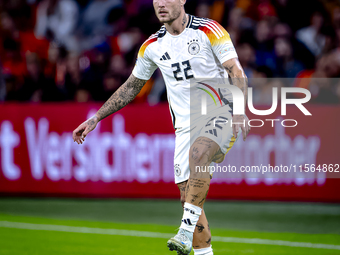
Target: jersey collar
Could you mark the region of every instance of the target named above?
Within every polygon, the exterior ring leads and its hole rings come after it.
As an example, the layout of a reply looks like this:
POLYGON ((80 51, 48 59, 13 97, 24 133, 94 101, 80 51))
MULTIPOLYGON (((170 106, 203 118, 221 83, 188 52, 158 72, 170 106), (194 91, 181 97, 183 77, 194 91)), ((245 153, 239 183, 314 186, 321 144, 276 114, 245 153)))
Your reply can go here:
POLYGON ((189 14, 188 13, 189 20, 187 24, 186 28, 189 28, 190 27, 193 20, 193 16, 189 14))

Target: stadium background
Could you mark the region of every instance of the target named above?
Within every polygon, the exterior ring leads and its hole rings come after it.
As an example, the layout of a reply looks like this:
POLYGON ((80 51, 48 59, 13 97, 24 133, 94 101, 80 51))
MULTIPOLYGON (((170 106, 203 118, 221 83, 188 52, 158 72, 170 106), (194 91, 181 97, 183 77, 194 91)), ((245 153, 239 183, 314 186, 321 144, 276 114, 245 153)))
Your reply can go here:
MULTIPOLYGON (((139 47, 147 37, 158 30, 160 25, 153 11, 152 1, 140 0, 121 1, 117 0, 13 0, 0 2, 0 195, 0 254, 172 254, 166 250, 165 241, 178 226, 181 215, 180 203, 176 200, 180 194, 173 182, 173 159, 174 137, 162 75, 157 71, 132 103, 118 113, 105 119, 81 147, 72 142, 71 133, 76 126, 94 113, 131 73, 139 47)), ((305 116, 295 107, 288 107, 286 118, 298 120, 298 127, 288 129, 276 124, 274 129, 267 122, 263 128, 253 128, 246 142, 238 142, 226 157, 225 165, 276 165, 339 164, 340 149, 339 122, 340 83, 338 79, 340 72, 340 5, 338 1, 294 0, 222 0, 200 1, 188 0, 186 6, 187 13, 212 18, 221 23, 230 34, 254 92, 253 98, 256 108, 267 109, 271 104, 271 89, 278 84, 277 79, 290 81, 291 86, 307 88, 311 91, 312 99, 306 107, 313 116, 305 116)), ((298 171, 290 174, 272 175, 255 174, 225 175, 215 174, 205 209, 209 219, 213 235, 212 243, 216 254, 340 254, 340 211, 339 174, 316 171, 307 173, 298 171)), ((280 106, 277 111, 265 118, 280 118, 280 106)), ((249 118, 266 119, 249 113, 249 118)))

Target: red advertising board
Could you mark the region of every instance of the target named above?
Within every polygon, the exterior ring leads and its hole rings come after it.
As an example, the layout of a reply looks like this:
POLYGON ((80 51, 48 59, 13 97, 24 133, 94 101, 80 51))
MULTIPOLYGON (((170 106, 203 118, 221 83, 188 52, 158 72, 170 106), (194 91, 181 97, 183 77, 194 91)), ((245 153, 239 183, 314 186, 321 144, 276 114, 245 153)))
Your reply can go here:
MULTIPOLYGON (((86 142, 81 146, 72 141, 72 130, 99 109, 100 104, 63 104, 0 104, 0 193, 5 195, 73 196, 96 197, 130 197, 179 198, 179 193, 174 182, 173 154, 175 145, 174 132, 167 104, 151 107, 147 105, 130 105, 102 121, 96 129, 86 138, 86 142)), ((222 170, 231 166, 239 171, 233 172, 215 172, 209 194, 209 198, 229 199, 285 200, 306 201, 340 201, 340 194, 336 187, 340 185, 340 147, 340 137, 338 133, 340 125, 340 106, 329 106, 307 105, 313 116, 306 116, 294 106, 288 107, 286 116, 282 116, 278 108, 271 116, 256 116, 250 113, 251 125, 263 127, 253 127, 246 141, 238 141, 227 155, 225 161, 219 165, 222 170), (261 172, 248 172, 253 167, 261 172), (268 170, 276 168, 278 172, 268 170)))

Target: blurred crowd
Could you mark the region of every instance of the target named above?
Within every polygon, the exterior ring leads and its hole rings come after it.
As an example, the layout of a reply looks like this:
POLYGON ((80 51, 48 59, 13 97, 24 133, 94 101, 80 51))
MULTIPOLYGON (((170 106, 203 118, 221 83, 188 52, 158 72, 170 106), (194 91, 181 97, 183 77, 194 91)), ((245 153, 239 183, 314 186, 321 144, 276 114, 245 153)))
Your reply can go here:
MULTIPOLYGON (((72 101, 82 102, 95 101, 105 101, 127 78, 133 69, 139 47, 150 35, 158 30, 161 25, 155 16, 151 0, 0 0, 0 101, 23 101, 27 102, 72 101)), ((253 103, 266 105, 271 103, 272 86, 293 86, 306 88, 311 91, 313 102, 324 103, 340 103, 340 82, 336 78, 340 76, 340 1, 333 0, 186 0, 186 12, 197 16, 211 18, 222 24, 229 33, 235 46, 241 63, 249 79, 249 86, 254 87, 253 103)), ((161 74, 157 70, 136 98, 135 103, 145 102, 154 105, 166 99, 166 92, 161 74)))

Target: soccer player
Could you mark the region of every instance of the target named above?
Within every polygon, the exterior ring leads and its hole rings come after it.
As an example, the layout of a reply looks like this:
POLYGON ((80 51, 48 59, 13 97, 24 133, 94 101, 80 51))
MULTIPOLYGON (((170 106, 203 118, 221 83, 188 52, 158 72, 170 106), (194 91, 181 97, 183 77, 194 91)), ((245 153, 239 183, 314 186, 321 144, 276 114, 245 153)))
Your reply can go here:
POLYGON ((160 68, 165 81, 171 115, 176 133, 176 143, 174 163, 175 181, 180 190, 183 209, 183 216, 181 225, 177 235, 168 240, 167 244, 170 250, 176 250, 178 254, 189 254, 193 247, 195 255, 212 255, 213 251, 211 247, 211 235, 207 219, 204 212, 203 207, 209 188, 211 176, 209 171, 197 171, 197 167, 201 169, 210 166, 213 162, 220 163, 235 141, 240 136, 239 132, 241 127, 244 141, 249 131, 246 115, 231 115, 231 102, 221 89, 216 88, 216 84, 201 82, 191 82, 197 78, 218 79, 230 77, 235 85, 242 91, 245 99, 247 91, 247 78, 238 60, 236 52, 226 30, 218 23, 209 19, 196 17, 185 13, 184 6, 186 0, 154 0, 153 3, 156 14, 160 22, 164 24, 158 32, 149 37, 140 48, 136 64, 132 73, 125 83, 110 97, 94 116, 87 120, 74 130, 72 139, 79 144, 83 143, 88 133, 94 129, 99 121, 121 109, 133 100, 156 69, 160 68), (220 105, 214 110, 215 117, 201 115, 196 118, 191 111, 202 108, 198 105, 191 108, 191 98, 200 98, 205 91, 218 98, 220 105), (222 125, 215 123, 216 118, 224 120, 233 121, 233 125, 222 125))

